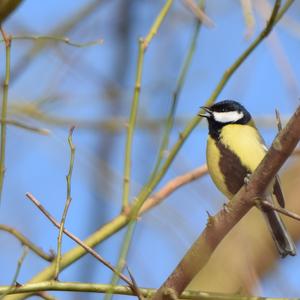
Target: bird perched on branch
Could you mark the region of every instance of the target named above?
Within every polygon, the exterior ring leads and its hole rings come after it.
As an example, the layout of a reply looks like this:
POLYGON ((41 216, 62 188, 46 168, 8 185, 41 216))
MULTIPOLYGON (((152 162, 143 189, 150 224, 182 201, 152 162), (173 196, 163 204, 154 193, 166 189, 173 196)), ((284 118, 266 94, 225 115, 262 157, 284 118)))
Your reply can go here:
MULTIPOLYGON (((206 151, 208 169, 211 177, 217 187, 228 199, 232 198, 244 184, 247 179, 252 174, 264 157, 268 149, 265 145, 263 140, 255 125, 250 113, 238 102, 229 100, 225 100, 208 107, 202 107, 204 113, 198 114, 208 120, 209 132, 206 151)), ((296 256, 296 248, 280 216, 276 211, 262 207, 261 209, 267 221, 280 256, 284 257, 288 255, 296 256)), ((281 207, 285 207, 284 198, 281 189, 278 176, 277 175, 263 196, 263 199, 272 203, 276 199, 281 207)))

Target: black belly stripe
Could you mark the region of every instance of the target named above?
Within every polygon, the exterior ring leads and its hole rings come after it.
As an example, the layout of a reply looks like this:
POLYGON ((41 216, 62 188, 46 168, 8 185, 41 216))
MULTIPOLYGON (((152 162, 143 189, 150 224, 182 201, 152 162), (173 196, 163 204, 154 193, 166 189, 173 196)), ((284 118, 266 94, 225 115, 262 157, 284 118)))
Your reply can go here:
POLYGON ((224 146, 224 144, 219 141, 216 144, 220 152, 220 157, 219 166, 222 173, 224 177, 226 187, 231 194, 235 195, 244 184, 244 179, 247 174, 251 173, 246 167, 242 165, 240 159, 234 153, 224 146))

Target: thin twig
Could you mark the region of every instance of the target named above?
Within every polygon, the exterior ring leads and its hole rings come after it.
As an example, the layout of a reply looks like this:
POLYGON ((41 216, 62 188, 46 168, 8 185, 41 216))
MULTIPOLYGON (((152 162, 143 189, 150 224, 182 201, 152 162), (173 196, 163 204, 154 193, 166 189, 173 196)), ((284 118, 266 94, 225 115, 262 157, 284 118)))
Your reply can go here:
POLYGON ((176 177, 167 182, 160 190, 146 200, 141 208, 139 213, 142 214, 152 208, 158 205, 166 198, 172 193, 182 186, 199 178, 207 174, 208 170, 206 164, 205 164, 197 168, 182 175, 176 177))
POLYGON ((141 38, 139 41, 139 50, 137 66, 136 75, 136 79, 131 109, 129 120, 127 127, 126 149, 125 150, 124 173, 123 184, 122 207, 122 211, 125 211, 127 209, 129 202, 130 183, 131 167, 131 153, 133 137, 137 114, 141 85, 142 70, 144 53, 143 46, 143 41, 141 38))
POLYGON ((50 130, 44 128, 40 128, 32 126, 16 120, 8 119, 4 120, 0 119, 0 123, 6 123, 7 125, 11 125, 20 128, 30 131, 40 134, 44 135, 48 135, 50 134, 50 130))
POLYGON ((123 188, 122 203, 122 211, 126 211, 128 206, 129 198, 130 187, 131 165, 131 156, 133 137, 136 121, 140 95, 142 74, 144 56, 146 49, 161 25, 169 10, 173 1, 174 0, 167 0, 165 4, 158 15, 145 38, 139 38, 139 50, 137 62, 136 77, 133 97, 132 102, 130 115, 129 120, 127 127, 127 133, 125 153, 124 168, 123 188))
POLYGON ((47 261, 52 262, 55 257, 54 253, 53 252, 49 254, 45 252, 40 248, 37 246, 27 238, 21 233, 17 230, 13 228, 3 224, 0 224, 0 230, 5 231, 16 237, 22 244, 26 246, 36 254, 40 257, 47 261))
MULTIPOLYGON (((125 235, 123 239, 119 254, 116 270, 120 273, 122 272, 126 264, 126 259, 128 255, 130 245, 136 224, 137 223, 131 220, 128 225, 125 235)), ((119 279, 118 273, 114 273, 114 275, 111 280, 111 284, 112 288, 105 296, 104 300, 109 300, 112 298, 113 292, 113 287, 118 283, 119 279)))
POLYGON ((67 195, 65 205, 60 224, 58 237, 57 242, 57 253, 55 269, 54 275, 54 279, 57 280, 60 271, 61 255, 61 251, 62 239, 67 213, 72 199, 71 196, 71 181, 74 163, 75 153, 75 147, 73 143, 72 138, 73 132, 75 127, 71 127, 69 131, 68 142, 70 149, 70 156, 69 169, 68 173, 66 177, 67 185, 67 195))
MULTIPOLYGON (((113 266, 103 258, 94 250, 76 236, 70 232, 65 228, 64 227, 63 231, 65 234, 78 244, 103 264, 107 267, 114 272, 117 272, 113 266)), ((34 203, 37 207, 51 222, 51 223, 59 229, 60 227, 60 223, 55 220, 54 218, 43 206, 32 194, 28 193, 26 195, 28 199, 34 203)), ((129 278, 122 274, 118 274, 120 278, 130 286, 132 285, 132 284, 129 278)))
MULTIPOLYGON (((11 36, 11 40, 28 40, 39 41, 37 40, 45 41, 62 42, 68 45, 80 48, 92 46, 97 45, 102 45, 103 43, 103 39, 100 39, 92 41, 81 43, 71 41, 69 38, 49 35, 40 35, 42 36, 36 35, 38 36, 30 35, 24 35, 20 36, 11 36)), ((0 39, 0 43, 5 42, 4 39, 0 39)))
POLYGON ((130 278, 132 282, 133 290, 132 290, 136 296, 137 296, 139 300, 144 300, 144 298, 140 289, 138 286, 136 281, 128 267, 127 265, 127 271, 129 274, 130 278))
POLYGON ((2 101, 1 120, 2 120, 1 125, 1 136, 0 159, 0 203, 1 203, 3 187, 4 182, 5 164, 6 137, 6 126, 7 110, 8 96, 8 92, 10 77, 10 69, 11 57, 10 59, 11 51, 11 41, 10 36, 7 35, 1 26, 0 25, 0 30, 4 41, 5 43, 5 51, 6 55, 5 62, 6 60, 5 67, 5 76, 3 86, 3 97, 2 101))
POLYGON ((245 35, 246 39, 249 39, 253 34, 255 27, 255 21, 253 9, 253 4, 251 0, 240 0, 244 17, 245 22, 246 26, 246 31, 245 35))
POLYGON ((284 208, 280 207, 276 207, 272 204, 266 201, 260 201, 260 204, 257 204, 262 206, 276 211, 280 213, 296 220, 300 221, 300 217, 299 215, 284 208))
POLYGON ((24 245, 22 253, 19 259, 18 258, 17 267, 15 273, 12 280, 11 284, 8 289, 5 292, 1 293, 0 291, 0 300, 4 299, 4 298, 9 292, 15 288, 17 284, 17 280, 21 269, 21 267, 28 252, 28 247, 24 245))
POLYGON ((276 123, 278 130, 279 133, 282 129, 282 124, 280 116, 280 113, 278 109, 275 109, 276 121, 276 123))
POLYGON ((211 28, 215 26, 214 22, 207 16, 201 7, 194 2, 194 0, 183 0, 183 2, 190 11, 195 15, 198 20, 206 26, 211 28))

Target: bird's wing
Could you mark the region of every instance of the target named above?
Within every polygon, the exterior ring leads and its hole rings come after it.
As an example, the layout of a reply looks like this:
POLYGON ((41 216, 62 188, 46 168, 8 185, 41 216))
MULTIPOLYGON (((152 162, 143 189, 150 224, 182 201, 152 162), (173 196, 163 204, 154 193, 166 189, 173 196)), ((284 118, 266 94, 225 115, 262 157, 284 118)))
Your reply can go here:
POLYGON ((279 177, 277 176, 276 175, 275 180, 273 187, 273 193, 275 196, 280 206, 283 208, 285 207, 285 203, 284 198, 280 185, 279 177))
MULTIPOLYGON (((275 196, 277 201, 282 208, 286 207, 285 206, 285 202, 283 194, 281 189, 280 182, 278 175, 276 175, 273 187, 273 193, 275 196)), ((267 153, 268 149, 261 135, 258 136, 260 137, 262 146, 267 153)))

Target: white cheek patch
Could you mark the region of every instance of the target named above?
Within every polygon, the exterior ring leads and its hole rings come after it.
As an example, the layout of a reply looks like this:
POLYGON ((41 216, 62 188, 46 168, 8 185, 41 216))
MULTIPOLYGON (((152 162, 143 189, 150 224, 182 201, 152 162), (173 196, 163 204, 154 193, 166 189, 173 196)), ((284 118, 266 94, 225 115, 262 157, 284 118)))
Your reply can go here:
POLYGON ((215 121, 222 123, 233 123, 243 118, 244 116, 243 112, 234 111, 231 111, 227 112, 213 112, 213 114, 215 121))

